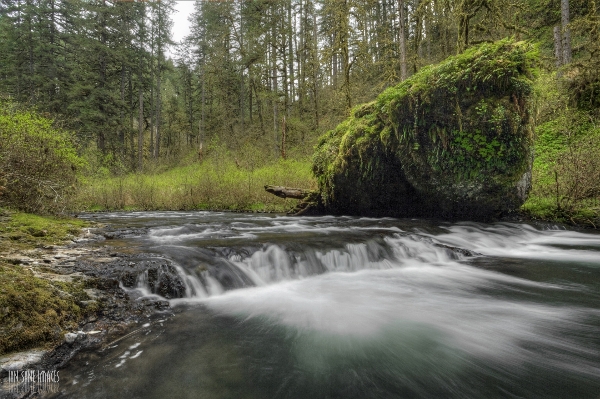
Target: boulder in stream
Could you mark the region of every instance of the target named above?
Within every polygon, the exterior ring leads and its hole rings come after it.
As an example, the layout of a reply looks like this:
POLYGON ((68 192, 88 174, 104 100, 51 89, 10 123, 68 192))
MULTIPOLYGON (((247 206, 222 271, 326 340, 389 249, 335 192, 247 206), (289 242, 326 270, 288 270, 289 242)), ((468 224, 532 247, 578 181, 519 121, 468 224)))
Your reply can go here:
POLYGON ((492 217, 518 208, 525 200, 531 185, 532 141, 531 101, 533 92, 532 82, 536 74, 537 52, 532 44, 507 39, 493 43, 487 43, 471 48, 436 65, 426 67, 405 81, 384 91, 375 101, 354 108, 350 117, 320 139, 313 158, 313 171, 319 183, 319 205, 326 213, 383 216, 427 216, 476 219, 492 217))

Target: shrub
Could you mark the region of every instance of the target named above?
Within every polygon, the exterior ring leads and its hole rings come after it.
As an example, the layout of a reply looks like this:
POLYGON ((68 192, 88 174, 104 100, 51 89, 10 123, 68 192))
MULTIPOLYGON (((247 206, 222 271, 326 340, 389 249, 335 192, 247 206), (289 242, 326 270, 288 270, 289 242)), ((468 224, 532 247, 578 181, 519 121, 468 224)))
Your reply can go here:
POLYGON ((83 161, 77 154, 70 133, 53 127, 52 121, 32 111, 23 109, 6 99, 0 99, 0 187, 0 205, 34 213, 61 213, 67 204, 68 196, 74 189, 77 168, 83 166, 83 161))

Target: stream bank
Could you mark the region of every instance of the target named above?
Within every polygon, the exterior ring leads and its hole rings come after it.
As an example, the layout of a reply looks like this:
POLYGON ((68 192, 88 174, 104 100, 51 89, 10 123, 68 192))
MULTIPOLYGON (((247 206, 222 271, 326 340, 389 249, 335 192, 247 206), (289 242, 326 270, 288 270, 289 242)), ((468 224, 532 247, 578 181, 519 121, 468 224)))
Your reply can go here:
MULTIPOLYGON (((68 235, 53 235, 47 228, 41 234, 24 223, 17 234, 9 228, 9 213, 3 213, 4 228, 0 248, 0 315, 2 319, 0 338, 3 350, 0 355, 0 398, 29 397, 33 392, 23 384, 10 384, 9 371, 30 371, 59 370, 82 349, 100 349, 123 338, 130 332, 143 325, 148 328, 154 315, 167 316, 171 314, 169 303, 162 298, 145 298, 139 301, 124 290, 121 281, 135 286, 134 276, 149 270, 151 275, 162 268, 169 269, 169 262, 149 254, 136 254, 124 248, 113 248, 111 240, 145 232, 134 230, 115 230, 99 225, 81 228, 81 221, 64 219, 56 224, 75 222, 68 235), (11 236, 19 235, 20 239, 4 241, 11 236)), ((165 298, 176 295, 181 283, 173 279, 164 278, 157 282, 160 294, 165 298)), ((17 219, 22 218, 22 214, 17 214, 17 219)))

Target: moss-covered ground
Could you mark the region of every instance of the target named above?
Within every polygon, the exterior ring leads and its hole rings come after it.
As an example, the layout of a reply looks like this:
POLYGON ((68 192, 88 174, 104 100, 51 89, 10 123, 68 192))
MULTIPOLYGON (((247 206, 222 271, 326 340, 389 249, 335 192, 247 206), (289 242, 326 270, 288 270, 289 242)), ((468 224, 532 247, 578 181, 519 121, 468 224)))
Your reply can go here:
POLYGON ((78 280, 68 282, 36 277, 31 268, 15 260, 24 255, 32 259, 51 246, 62 244, 79 233, 86 223, 81 220, 51 217, 45 217, 22 213, 0 210, 0 354, 37 347, 49 347, 62 340, 65 331, 73 330, 81 318, 96 311, 96 306, 81 307, 81 302, 89 299, 84 290, 86 281, 78 280))
POLYGON ((59 244, 63 243, 67 240, 79 234, 82 228, 88 225, 85 221, 72 218, 63 218, 51 216, 42 216, 20 212, 13 212, 0 209, 0 253, 8 253, 20 250, 24 250, 59 244))

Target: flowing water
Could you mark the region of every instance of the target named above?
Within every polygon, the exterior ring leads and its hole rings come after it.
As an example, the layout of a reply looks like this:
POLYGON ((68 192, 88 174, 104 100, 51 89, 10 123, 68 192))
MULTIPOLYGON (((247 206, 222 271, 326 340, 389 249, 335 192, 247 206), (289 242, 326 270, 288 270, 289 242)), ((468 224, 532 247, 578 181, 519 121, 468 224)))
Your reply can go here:
MULTIPOLYGON (((169 299, 176 315, 154 318, 134 333, 101 352, 81 353, 61 373, 61 391, 56 397, 91 398, 595 398, 600 398, 600 235, 591 231, 575 231, 552 225, 452 223, 421 220, 336 217, 297 217, 205 212, 150 212, 91 215, 87 217, 118 227, 145 228, 148 232, 114 243, 171 260, 182 283, 181 298, 169 299)), ((157 296, 142 273, 132 288, 125 288, 134 296, 157 296)))

